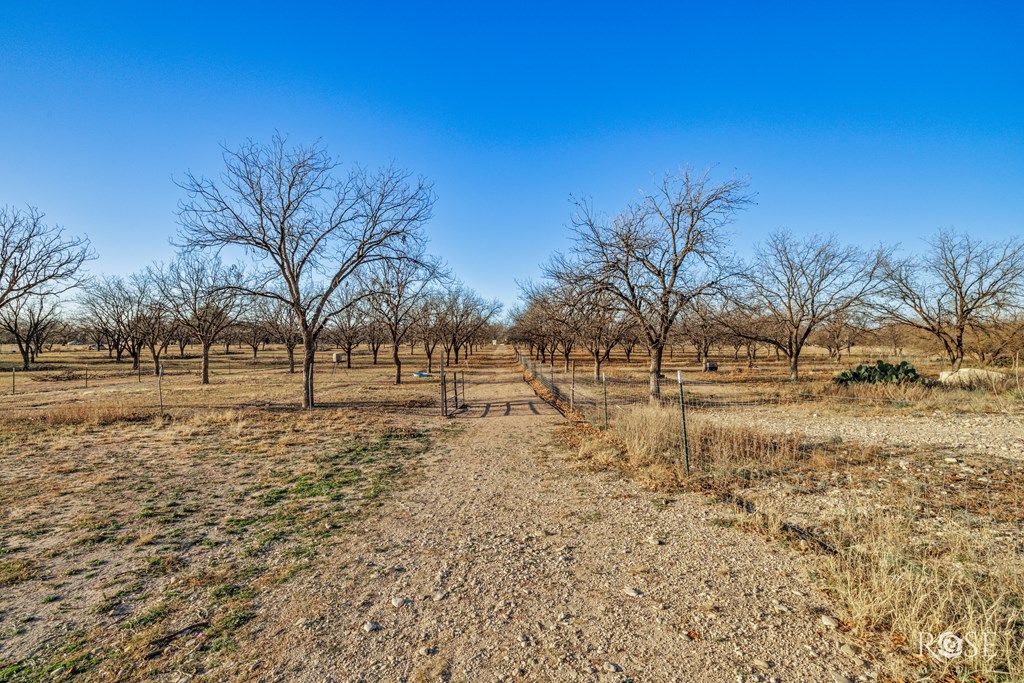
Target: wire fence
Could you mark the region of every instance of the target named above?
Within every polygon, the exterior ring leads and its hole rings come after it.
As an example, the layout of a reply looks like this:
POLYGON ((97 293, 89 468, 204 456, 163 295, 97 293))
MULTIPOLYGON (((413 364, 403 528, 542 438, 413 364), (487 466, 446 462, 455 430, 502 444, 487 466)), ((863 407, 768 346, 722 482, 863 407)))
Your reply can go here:
POLYGON ((782 532, 837 557, 834 580, 851 591, 843 598, 875 619, 901 624, 910 654, 916 654, 917 637, 928 638, 935 629, 961 634, 970 629, 988 634, 995 655, 988 660, 930 662, 938 666, 1024 681, 1024 411, 1011 406, 995 415, 957 415, 955 403, 940 414, 921 408, 933 401, 822 395, 787 387, 753 386, 676 370, 658 378, 655 399, 650 380, 582 372, 574 365, 540 363, 517 352, 522 370, 569 419, 585 423, 625 445, 626 456, 608 456, 600 440, 581 446, 580 458, 619 457, 616 463, 659 486, 674 486, 708 493, 782 532), (911 621, 901 607, 935 601, 911 621), (866 409, 849 412, 851 402, 866 409), (995 605, 1017 605, 1008 611, 995 605))
MULTIPOLYGON (((70 367, 38 365, 28 371, 12 368, 0 372, 0 416, 36 416, 72 405, 75 409, 92 406, 111 412, 116 407, 141 413, 148 410, 161 414, 173 410, 294 410, 301 395, 302 369, 300 356, 293 371, 286 358, 266 354, 254 359, 248 354, 237 352, 227 357, 220 355, 211 358, 209 373, 211 382, 200 391, 201 357, 165 355, 156 367, 148 358, 134 368, 130 357, 119 363, 104 357, 89 364, 70 367)), ((451 414, 464 402, 466 380, 463 368, 446 368, 448 406, 437 388, 442 382, 441 373, 403 372, 403 385, 412 385, 413 391, 391 392, 394 382, 394 365, 383 358, 372 365, 367 357, 357 367, 347 368, 345 363, 319 359, 314 368, 317 405, 324 407, 377 408, 436 415, 440 408, 451 414), (458 389, 453 388, 453 374, 458 374, 458 389)))

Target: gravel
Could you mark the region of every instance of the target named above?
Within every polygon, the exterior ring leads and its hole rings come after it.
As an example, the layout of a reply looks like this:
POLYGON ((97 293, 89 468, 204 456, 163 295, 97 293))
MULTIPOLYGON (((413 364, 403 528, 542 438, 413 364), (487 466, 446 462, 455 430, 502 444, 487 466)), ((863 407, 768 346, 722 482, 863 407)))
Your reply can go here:
POLYGON ((453 422, 454 435, 435 442, 412 485, 387 499, 376 516, 362 522, 345 542, 323 550, 322 569, 296 578, 266 597, 261 608, 266 626, 235 658, 264 657, 266 681, 495 680, 589 681, 718 681, 749 680, 827 681, 856 664, 838 649, 842 633, 822 628, 821 615, 835 611, 809 579, 804 557, 762 536, 712 523, 723 511, 700 496, 659 496, 613 473, 584 471, 573 465, 559 431, 565 423, 504 365, 470 369, 469 409, 453 422), (355 621, 367 634, 381 628, 387 638, 369 638, 341 626, 355 621), (308 620, 305 629, 293 626, 298 619, 308 620))

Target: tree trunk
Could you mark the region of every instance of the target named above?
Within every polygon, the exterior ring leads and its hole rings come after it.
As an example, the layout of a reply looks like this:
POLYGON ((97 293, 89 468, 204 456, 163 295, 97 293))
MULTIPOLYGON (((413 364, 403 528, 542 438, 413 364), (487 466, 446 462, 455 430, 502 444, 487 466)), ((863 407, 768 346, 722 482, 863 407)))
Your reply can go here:
POLYGON ((602 360, 600 352, 596 351, 592 353, 594 361, 594 377, 595 381, 600 380, 601 372, 602 360))
POLYGON ((392 344, 392 356, 395 367, 395 384, 398 385, 402 383, 401 368, 402 364, 400 358, 399 352, 400 344, 392 344))
POLYGON ((211 343, 207 342, 202 342, 202 349, 201 374, 201 384, 205 385, 209 384, 209 359, 211 343))
POLYGON ((313 340, 309 335, 305 334, 303 336, 304 355, 303 360, 303 390, 302 407, 305 409, 311 409, 315 406, 313 386, 314 378, 314 370, 315 350, 313 340))
POLYGON ((428 375, 432 373, 432 363, 433 349, 425 350, 428 362, 427 371, 428 375))
POLYGON ((951 370, 956 373, 961 367, 965 355, 962 338, 954 338, 952 346, 947 346, 951 363, 951 370))
POLYGON ((294 374, 295 372, 295 345, 287 345, 287 352, 289 368, 289 373, 294 374))
POLYGON ((660 399, 660 377, 662 365, 662 360, 664 347, 660 345, 652 349, 648 346, 648 351, 650 354, 650 363, 649 370, 650 376, 649 383, 650 381, 649 390, 651 399, 660 399))
POLYGON ((799 361, 799 351, 794 351, 789 359, 789 373, 791 381, 798 381, 799 377, 799 369, 798 365, 799 361))

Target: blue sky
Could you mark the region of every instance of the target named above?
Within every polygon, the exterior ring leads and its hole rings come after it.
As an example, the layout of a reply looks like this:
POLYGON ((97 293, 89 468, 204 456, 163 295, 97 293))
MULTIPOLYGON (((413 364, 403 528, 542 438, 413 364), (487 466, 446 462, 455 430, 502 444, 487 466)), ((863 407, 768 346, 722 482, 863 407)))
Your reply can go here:
POLYGON ((375 166, 393 161, 433 180, 438 199, 430 232, 433 249, 479 292, 513 302, 516 280, 536 276, 538 263, 564 244, 570 193, 591 195, 598 207, 614 212, 660 175, 685 164, 748 176, 758 202, 733 225, 735 247, 741 254, 772 228, 786 227, 797 233, 834 232, 854 243, 897 242, 913 247, 941 226, 953 226, 985 238, 1024 233, 1024 49, 1018 35, 1024 16, 1020 4, 868 3, 469 3, 311 4, 288 10, 280 3, 9 3, 0 4, 0 204, 35 205, 69 230, 88 233, 100 255, 92 270, 122 274, 171 255, 179 190, 171 181, 187 170, 212 176, 221 168, 220 145, 268 139, 277 129, 298 143, 321 139, 337 160, 375 166))

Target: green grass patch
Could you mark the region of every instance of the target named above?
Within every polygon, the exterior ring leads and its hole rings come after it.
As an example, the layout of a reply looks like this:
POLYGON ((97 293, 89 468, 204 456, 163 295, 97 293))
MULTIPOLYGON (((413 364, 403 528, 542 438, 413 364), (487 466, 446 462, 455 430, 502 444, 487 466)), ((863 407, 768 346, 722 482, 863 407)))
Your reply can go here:
POLYGON ((25 560, 13 560, 9 561, 0 562, 0 586, 11 586, 33 578, 36 574, 36 570, 33 564, 25 560))

